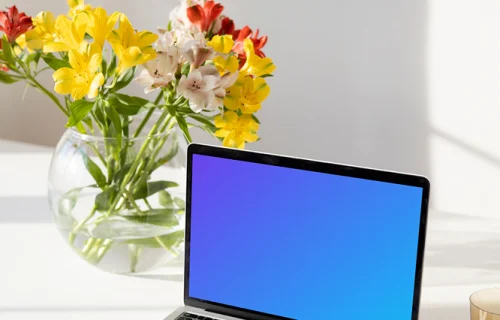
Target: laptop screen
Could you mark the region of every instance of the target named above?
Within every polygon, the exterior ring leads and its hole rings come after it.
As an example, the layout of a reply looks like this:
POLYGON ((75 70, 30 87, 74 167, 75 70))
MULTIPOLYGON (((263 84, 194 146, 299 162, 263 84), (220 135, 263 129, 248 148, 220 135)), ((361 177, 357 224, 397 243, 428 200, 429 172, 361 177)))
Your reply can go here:
POLYGON ((273 315, 301 320, 320 319, 334 315, 336 319, 360 319, 411 320, 412 313, 423 188, 412 186, 229 159, 197 154, 193 154, 192 163, 190 253, 188 295, 192 298, 273 315))

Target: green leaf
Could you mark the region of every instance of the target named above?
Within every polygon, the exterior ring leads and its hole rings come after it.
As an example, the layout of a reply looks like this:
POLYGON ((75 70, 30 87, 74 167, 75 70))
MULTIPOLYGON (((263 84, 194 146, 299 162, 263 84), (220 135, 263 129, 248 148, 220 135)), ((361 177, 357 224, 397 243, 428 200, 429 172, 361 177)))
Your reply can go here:
POLYGON ((151 173, 160 167, 171 161, 177 154, 179 150, 179 145, 177 140, 175 140, 172 146, 168 152, 165 156, 157 160, 150 172, 151 173))
POLYGON ((103 75, 106 80, 107 76, 107 62, 105 58, 103 56, 101 64, 101 68, 103 75))
POLYGON ((95 203, 96 209, 99 211, 107 211, 109 210, 111 205, 115 199, 117 195, 117 190, 113 187, 107 187, 105 190, 96 196, 95 203))
POLYGON ((172 197, 169 192, 163 190, 159 192, 159 201, 160 205, 166 208, 169 208, 173 206, 174 202, 172 197))
POLYGON ((32 53, 28 55, 26 59, 26 64, 27 62, 28 66, 32 63, 34 63, 34 69, 35 71, 37 67, 40 59, 41 57, 41 52, 37 51, 37 52, 32 53))
POLYGON ((150 238, 139 239, 129 240, 124 242, 127 244, 131 244, 140 245, 153 248, 162 248, 160 247, 173 248, 179 246, 184 240, 184 231, 182 230, 176 232, 170 233, 162 236, 150 238))
POLYGON ((107 72, 106 72, 108 76, 112 76, 114 73, 116 69, 117 63, 117 59, 115 54, 113 52, 111 55, 111 59, 107 68, 107 72))
POLYGON ((7 63, 7 64, 13 67, 17 66, 16 65, 15 60, 15 56, 13 52, 12 47, 8 40, 5 34, 1 41, 2 45, 3 58, 7 63))
POLYGON ((187 141, 190 143, 192 142, 192 139, 190 135, 188 126, 186 121, 185 118, 178 114, 176 114, 176 117, 179 127, 182 131, 187 141))
POLYGON ((265 74, 259 77, 263 78, 274 77, 274 75, 270 74, 265 74))
POLYGON ((115 129, 115 137, 117 141, 117 147, 119 151, 122 146, 122 124, 120 115, 117 112, 114 108, 110 107, 105 107, 105 111, 112 123, 115 129))
POLYGON ((106 178, 97 164, 89 157, 84 153, 82 153, 83 160, 86 167, 88 171, 92 176, 96 182, 98 186, 102 189, 106 184, 106 178))
POLYGON ((171 181, 155 181, 153 182, 146 183, 139 185, 139 187, 134 191, 133 195, 134 199, 144 199, 162 190, 164 190, 168 188, 172 188, 180 186, 176 183, 171 181))
POLYGON ((112 92, 116 92, 122 89, 130 84, 134 77, 135 73, 135 67, 129 69, 119 77, 116 83, 110 90, 112 92))
POLYGON ((130 221, 122 217, 116 216, 101 222, 91 231, 92 236, 103 239, 126 240, 130 241, 131 245, 135 241, 144 238, 145 233, 151 237, 162 236, 172 231, 172 228, 164 227, 146 223, 142 223, 134 221, 130 221))
POLYGON ((254 115, 256 114, 252 114, 252 119, 258 123, 259 125, 261 123, 259 119, 254 115))
POLYGON ((202 114, 198 114, 192 113, 194 114, 188 114, 189 117, 207 126, 211 127, 215 127, 214 123, 211 121, 211 117, 206 116, 202 114))
POLYGON ((59 201, 58 206, 57 214, 55 214, 55 219, 58 227, 63 228, 71 229, 76 225, 76 221, 72 215, 72 210, 76 205, 79 194, 83 188, 76 188, 70 190, 63 195, 59 201))
POLYGON ((0 71, 0 83, 11 84, 16 82, 19 81, 13 78, 7 73, 6 72, 0 71))
POLYGON ((172 21, 169 21, 168 25, 167 26, 167 31, 171 31, 172 29, 172 21))
POLYGON ((176 197, 174 200, 174 203, 180 208, 181 208, 185 209, 186 205, 184 200, 180 198, 176 197))
MULTIPOLYGON (((131 168, 132 164, 131 163, 124 166, 114 175, 113 180, 117 185, 120 185, 125 176, 129 171, 131 168)), ((125 154, 124 156, 126 156, 125 154)))
POLYGON ((64 67, 71 68, 71 66, 68 61, 56 58, 53 54, 45 54, 47 55, 43 55, 42 58, 49 67, 56 71, 57 70, 64 67))
POLYGON ((123 216, 126 220, 142 223, 146 223, 159 226, 170 227, 174 227, 180 225, 176 215, 183 212, 183 210, 175 209, 152 209, 152 210, 141 212, 141 215, 135 215, 123 216))
POLYGON ((69 108, 70 112, 70 117, 67 124, 66 123, 66 127, 72 127, 76 125, 81 121, 89 114, 92 109, 94 105, 94 102, 90 102, 83 99, 79 100, 77 100, 72 103, 69 108))
POLYGON ((138 97, 130 96, 116 93, 111 95, 108 101, 111 106, 114 107, 119 114, 127 116, 132 116, 137 114, 143 109, 141 108, 146 108, 154 106, 151 102, 145 99, 138 97))
POLYGON ((109 124, 109 119, 105 117, 104 112, 103 114, 102 102, 98 100, 97 105, 97 106, 94 112, 96 120, 101 124, 101 125, 106 126, 109 124))
POLYGON ((185 63, 182 67, 181 70, 181 74, 187 76, 189 74, 191 65, 189 63, 185 63))

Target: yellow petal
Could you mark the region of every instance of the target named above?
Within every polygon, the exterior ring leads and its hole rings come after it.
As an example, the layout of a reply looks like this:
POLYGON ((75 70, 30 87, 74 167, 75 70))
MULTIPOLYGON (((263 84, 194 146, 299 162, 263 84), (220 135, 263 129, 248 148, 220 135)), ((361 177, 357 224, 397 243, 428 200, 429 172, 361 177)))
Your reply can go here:
POLYGON ((225 111, 224 116, 223 116, 227 123, 233 123, 237 121, 238 120, 238 116, 236 112, 230 111, 226 112, 225 111))
POLYGON ((215 136, 220 138, 224 138, 228 135, 230 131, 224 129, 221 129, 217 130, 214 134, 215 136))
POLYGON ((244 40, 244 52, 246 53, 247 59, 248 60, 255 56, 255 52, 254 45, 252 41, 252 40, 247 38, 247 39, 244 40))
POLYGON ((43 52, 47 53, 54 52, 68 51, 71 50, 71 47, 67 44, 60 42, 47 42, 43 47, 43 52))
POLYGON ((101 86, 103 85, 104 81, 104 77, 102 73, 98 73, 94 78, 91 83, 88 94, 88 98, 92 99, 94 98, 98 95, 98 91, 101 86))
POLYGON ((243 80, 243 91, 246 93, 250 93, 254 92, 254 81, 252 77, 248 76, 245 76, 243 80))
POLYGON ((254 87, 257 101, 261 102, 265 100, 269 95, 270 93, 270 88, 264 78, 256 78, 254 81, 254 87))
POLYGON ((259 137, 257 134, 248 132, 247 133, 243 133, 242 138, 247 142, 252 143, 257 141, 259 137))
POLYGON ((139 47, 135 46, 127 49, 123 51, 122 61, 125 67, 129 68, 134 66, 140 63, 142 58, 143 58, 143 54, 139 47))
POLYGON ((55 82, 55 86, 54 89, 57 93, 62 94, 70 94, 75 86, 75 78, 78 77, 77 73, 73 69, 67 68, 60 68, 53 74, 53 78, 55 82))
POLYGON ((231 73, 234 73, 238 71, 239 67, 239 62, 237 57, 235 56, 229 56, 226 62, 226 70, 231 73))
POLYGON ((117 30, 112 30, 106 37, 108 41, 112 44, 116 44, 121 43, 121 37, 117 30))
MULTIPOLYGON (((38 33, 36 29, 33 29, 28 31, 22 36, 24 36, 25 44, 29 49, 34 50, 39 50, 43 48, 43 40, 42 36, 38 33)), ((17 43, 22 46, 21 43, 17 43)))
POLYGON ((212 47, 215 51, 220 53, 227 54, 231 51, 234 46, 234 40, 233 40, 231 35, 225 35, 223 36, 217 35, 212 38, 212 40, 207 43, 207 45, 212 47))
POLYGON ((110 29, 108 29, 108 18, 106 10, 104 8, 98 7, 93 12, 91 19, 91 23, 87 23, 87 32, 100 47, 104 47, 105 38, 110 29))
POLYGON ((68 54, 69 62, 72 68, 77 72, 85 71, 87 68, 88 63, 84 59, 83 55, 76 50, 75 49, 71 49, 68 54))
POLYGON ((121 13, 117 12, 114 12, 109 18, 107 24, 108 31, 109 30, 111 30, 113 28, 120 17, 121 13))
POLYGON ((235 111, 239 109, 241 104, 241 87, 237 84, 235 84, 227 90, 226 95, 224 99, 224 105, 229 109, 233 111, 235 111))
POLYGON ((137 36, 137 46, 139 46, 141 48, 147 47, 152 45, 153 43, 157 41, 158 37, 159 36, 155 34, 148 31, 143 31, 138 33, 137 32, 136 38, 137 36))
POLYGON ((252 114, 256 112, 261 109, 261 104, 259 103, 257 104, 250 105, 246 104, 241 109, 244 114, 252 114))
POLYGON ((221 115, 219 115, 214 118, 214 125, 218 128, 223 128, 226 124, 226 122, 221 115))
POLYGON ((223 145, 229 147, 233 147, 233 143, 231 135, 227 135, 224 139, 223 141, 223 145))

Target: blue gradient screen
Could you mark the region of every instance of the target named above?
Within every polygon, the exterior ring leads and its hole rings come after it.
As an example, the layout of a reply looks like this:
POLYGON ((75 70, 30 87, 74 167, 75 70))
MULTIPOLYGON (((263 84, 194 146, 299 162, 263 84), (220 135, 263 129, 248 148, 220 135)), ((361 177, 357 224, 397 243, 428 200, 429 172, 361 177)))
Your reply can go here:
POLYGON ((189 297, 264 313, 301 320, 322 319, 360 319, 411 320, 412 312, 421 208, 423 188, 309 171, 193 154, 192 178, 189 297))

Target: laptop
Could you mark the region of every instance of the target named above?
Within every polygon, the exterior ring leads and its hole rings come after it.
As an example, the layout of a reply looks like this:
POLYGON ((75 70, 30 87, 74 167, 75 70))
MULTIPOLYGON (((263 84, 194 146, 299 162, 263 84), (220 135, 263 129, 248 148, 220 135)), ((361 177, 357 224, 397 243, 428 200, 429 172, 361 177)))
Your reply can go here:
POLYGON ((319 319, 359 320, 364 319, 405 320, 417 320, 418 316, 430 185, 426 177, 268 154, 193 144, 188 149, 184 305, 165 319, 237 320, 280 319, 312 320, 319 319))

